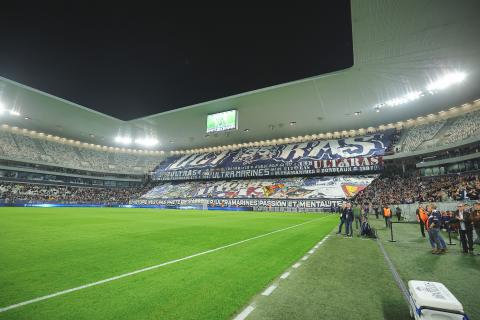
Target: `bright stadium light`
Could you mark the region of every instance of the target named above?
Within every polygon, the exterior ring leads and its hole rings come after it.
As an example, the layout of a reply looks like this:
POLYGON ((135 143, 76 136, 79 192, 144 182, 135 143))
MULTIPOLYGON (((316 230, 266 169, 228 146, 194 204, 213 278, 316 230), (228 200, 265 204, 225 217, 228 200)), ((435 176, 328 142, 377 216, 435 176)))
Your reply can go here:
POLYGON ((0 115, 2 115, 6 110, 3 103, 1 101, 0 103, 0 115))
POLYGON ((427 90, 432 93, 433 92, 445 89, 451 86, 451 85, 459 83, 463 81, 466 77, 466 73, 462 72, 454 72, 445 75, 442 77, 434 81, 427 86, 427 90))
POLYGON ((10 115, 19 116, 20 116, 20 113, 14 110, 11 110, 9 111, 10 115))
POLYGON ((151 137, 146 137, 144 138, 137 138, 135 141, 135 143, 146 147, 150 147, 154 146, 160 142, 156 139, 151 137))
POLYGON ((421 97, 422 93, 421 91, 415 91, 402 96, 391 99, 385 102, 385 105, 392 107, 400 105, 405 104, 418 99, 421 97))
POLYGON ((126 145, 131 144, 132 140, 130 137, 124 136, 119 136, 115 137, 115 142, 126 145))

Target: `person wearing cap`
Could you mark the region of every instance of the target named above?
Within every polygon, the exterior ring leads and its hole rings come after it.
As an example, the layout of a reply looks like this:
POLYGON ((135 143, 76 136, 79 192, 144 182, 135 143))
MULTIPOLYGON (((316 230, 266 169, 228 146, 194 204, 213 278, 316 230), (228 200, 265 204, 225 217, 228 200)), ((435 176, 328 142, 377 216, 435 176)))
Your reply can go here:
POLYGON ((433 250, 432 253, 437 254, 443 254, 447 252, 446 244, 443 238, 440 233, 441 221, 441 213, 437 209, 436 204, 429 204, 431 214, 428 219, 429 234, 436 246, 436 250, 433 250))
POLYGON ((465 209, 464 203, 460 203, 457 205, 457 209, 455 213, 455 217, 459 223, 459 228, 460 240, 462 245, 463 253, 469 253, 473 254, 473 224, 472 213, 465 209))

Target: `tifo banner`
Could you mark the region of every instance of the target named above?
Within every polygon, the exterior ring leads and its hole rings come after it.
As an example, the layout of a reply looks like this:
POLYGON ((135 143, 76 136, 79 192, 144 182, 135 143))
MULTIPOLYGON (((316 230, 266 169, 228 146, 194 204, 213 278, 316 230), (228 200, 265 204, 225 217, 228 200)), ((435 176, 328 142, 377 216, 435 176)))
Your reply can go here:
POLYGON ((201 205, 208 208, 225 208, 229 207, 250 208, 299 208, 303 209, 314 208, 327 210, 334 206, 340 206, 343 201, 338 199, 324 199, 320 200, 302 199, 291 200, 279 199, 212 199, 193 198, 189 199, 158 199, 152 200, 142 199, 130 201, 132 205, 149 206, 164 206, 168 207, 201 205))
POLYGON ((254 198, 287 199, 339 199, 350 198, 370 184, 378 175, 355 175, 351 176, 337 175, 335 176, 297 177, 267 178, 261 179, 243 179, 199 181, 183 181, 163 182, 153 188, 141 197, 141 199, 174 199, 197 198, 221 198, 225 199, 254 198))
POLYGON ((374 172, 383 169, 383 155, 391 140, 391 132, 386 132, 367 136, 335 140, 317 141, 284 145, 264 147, 243 148, 238 150, 169 157, 158 166, 153 176, 154 180, 187 180, 244 178, 274 176, 305 175, 336 173, 374 172))

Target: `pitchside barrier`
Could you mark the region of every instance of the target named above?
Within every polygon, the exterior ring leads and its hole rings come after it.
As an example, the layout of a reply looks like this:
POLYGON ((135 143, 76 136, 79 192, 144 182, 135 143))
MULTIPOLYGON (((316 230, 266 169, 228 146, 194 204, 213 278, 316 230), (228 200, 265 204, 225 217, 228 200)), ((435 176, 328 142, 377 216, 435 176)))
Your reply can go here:
POLYGON ((158 204, 160 203, 154 204, 138 203, 134 204, 108 203, 81 203, 46 201, 18 201, 6 203, 2 200, 0 200, 0 207, 8 206, 11 207, 41 207, 45 208, 62 207, 106 207, 129 208, 147 208, 168 209, 191 210, 216 210, 239 211, 250 211, 273 212, 292 212, 309 213, 330 212, 330 208, 324 207, 318 207, 314 208, 308 207, 291 207, 287 206, 283 207, 278 206, 264 206, 228 205, 224 204, 220 205, 214 205, 205 203, 197 204, 193 203, 187 204, 182 203, 158 204))
MULTIPOLYGON (((17 201, 6 204, 3 199, 0 199, 0 206, 29 207, 115 207, 138 208, 180 209, 183 210, 193 209, 198 210, 218 210, 241 211, 280 212, 299 212, 308 213, 331 212, 331 205, 341 206, 341 200, 283 200, 267 202, 263 205, 254 205, 257 204, 263 204, 260 198, 260 202, 250 203, 234 204, 235 199, 202 199, 202 201, 196 203, 190 199, 179 199, 155 201, 143 201, 135 203, 126 204, 114 203, 77 203, 46 201, 17 201), (276 206, 277 203, 282 206, 276 206)), ((416 211, 418 207, 418 203, 409 204, 391 205, 393 213, 398 205, 402 211, 402 220, 410 222, 416 222, 416 211)), ((435 202, 439 211, 456 210, 459 202, 435 202)), ((462 202, 472 204, 470 200, 462 202)), ((396 221, 395 216, 393 221, 396 221)))

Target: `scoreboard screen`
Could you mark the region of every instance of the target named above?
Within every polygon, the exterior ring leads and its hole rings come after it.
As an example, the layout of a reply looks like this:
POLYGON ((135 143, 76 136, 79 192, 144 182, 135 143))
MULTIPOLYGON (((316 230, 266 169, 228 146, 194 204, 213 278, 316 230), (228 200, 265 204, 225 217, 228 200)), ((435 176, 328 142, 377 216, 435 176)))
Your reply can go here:
POLYGON ((207 133, 213 132, 226 131, 228 130, 237 129, 238 125, 238 114, 237 110, 229 110, 221 113, 211 114, 207 116, 207 133))

